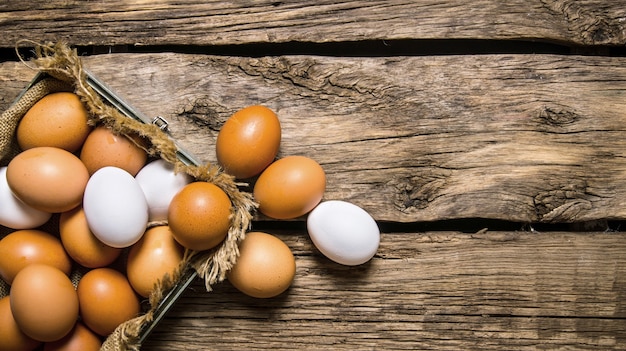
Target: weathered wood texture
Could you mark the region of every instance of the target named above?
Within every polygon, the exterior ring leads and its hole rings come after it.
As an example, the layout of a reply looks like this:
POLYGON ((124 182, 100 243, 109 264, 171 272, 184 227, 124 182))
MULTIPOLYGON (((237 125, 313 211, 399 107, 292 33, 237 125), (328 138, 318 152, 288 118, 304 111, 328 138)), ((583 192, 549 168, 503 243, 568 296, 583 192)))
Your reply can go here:
MULTIPOLYGON (((499 219, 520 222, 567 222, 626 218, 625 152, 626 148, 626 59, 605 57, 510 55, 374 58, 286 57, 247 58, 173 54, 112 54, 84 58, 85 65, 148 116, 160 115, 171 121, 172 136, 204 162, 215 162, 214 142, 222 122, 236 110, 250 104, 265 104, 277 112, 282 123, 283 135, 280 156, 298 154, 310 156, 323 166, 329 176, 325 199, 342 199, 354 202, 368 210, 377 220, 407 222, 470 218, 499 219)), ((8 62, 0 65, 0 84, 5 85, 3 106, 12 99, 33 73, 22 64, 8 62)))
POLYGON ((174 3, 166 0, 154 1, 77 1, 51 0, 47 1, 4 1, 0 6, 0 47, 13 47, 18 39, 55 40, 63 39, 78 45, 213 45, 250 43, 315 42, 404 39, 516 39, 571 43, 579 45, 622 45, 626 43, 626 1, 517 0, 504 2, 496 0, 458 1, 274 1, 238 2, 206 1, 187 1, 174 3))
POLYGON ((204 292, 202 284, 195 284, 184 295, 150 337, 143 350, 455 350, 622 350, 626 345, 626 236, 621 233, 569 233, 489 232, 478 234, 450 232, 404 233, 383 234, 378 255, 365 266, 349 267, 333 264, 318 253, 308 239, 295 232, 277 233, 292 249, 297 259, 297 274, 293 285, 286 293, 274 299, 260 300, 245 297, 227 282, 217 285, 212 293, 204 292))
MULTIPOLYGON (((161 115, 170 121, 171 135, 203 162, 215 162, 214 143, 221 124, 237 109, 252 104, 265 104, 277 112, 284 127, 281 155, 307 154, 321 163, 328 175, 326 198, 356 202, 381 222, 415 222, 472 218, 527 222, 570 222, 626 218, 626 129, 626 58, 519 54, 394 57, 269 56, 247 57, 157 53, 96 55, 83 58, 86 66, 147 116, 161 115)), ((254 224, 280 236, 293 250, 298 266, 294 285, 277 299, 257 300, 242 295, 225 281, 208 294, 198 281, 185 293, 144 345, 143 350, 553 350, 626 350, 626 235, 620 232, 547 233, 531 232, 422 232, 410 223, 402 226, 407 232, 383 233, 379 252, 370 263, 357 267, 340 266, 323 257, 309 241, 302 219, 290 224, 267 222, 260 215, 254 224)), ((350 56, 350 42, 413 39, 409 45, 420 45, 424 39, 518 40, 559 43, 569 47, 626 45, 626 1, 483 0, 473 1, 255 1, 253 5, 236 2, 185 1, 120 1, 96 2, 51 0, 46 2, 6 1, 0 4, 0 48, 12 48, 19 39, 66 41, 74 45, 109 47, 113 51, 144 45, 148 51, 169 50, 210 53, 216 45, 296 43, 300 45, 335 42, 346 49, 334 56, 350 56)), ((0 109, 5 109, 35 73, 11 57, 0 63, 0 109)))

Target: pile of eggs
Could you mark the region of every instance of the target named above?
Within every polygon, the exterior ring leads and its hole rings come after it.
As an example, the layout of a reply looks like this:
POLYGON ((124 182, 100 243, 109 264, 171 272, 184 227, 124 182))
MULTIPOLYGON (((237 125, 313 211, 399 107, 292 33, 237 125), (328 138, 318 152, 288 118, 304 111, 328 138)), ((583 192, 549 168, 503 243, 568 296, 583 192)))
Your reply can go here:
MULTIPOLYGON (((43 350, 58 350, 74 344, 81 350, 99 350, 102 341, 120 324, 141 314, 141 299, 148 297, 157 280, 177 269, 183 259, 184 249, 167 225, 148 226, 149 221, 163 221, 167 219, 167 205, 177 192, 193 182, 189 176, 174 172, 173 166, 159 159, 151 160, 144 149, 147 143, 139 138, 116 135, 103 126, 89 128, 87 112, 77 95, 67 92, 48 94, 35 104, 22 118, 16 129, 16 138, 21 150, 6 166, 0 168, 0 224, 10 232, 0 239, 0 277, 11 289, 0 301, 0 350, 32 350, 43 344, 43 350)), ((227 222, 231 202, 227 202, 225 218, 227 222)))
MULTIPOLYGON (((248 106, 236 112, 223 124, 216 141, 217 162, 234 178, 254 181, 253 194, 259 205, 259 211, 269 218, 284 220, 294 219, 307 215, 307 228, 313 242, 320 252, 335 262, 346 265, 358 265, 369 261, 377 252, 380 236, 379 229, 371 216, 361 208, 348 202, 336 200, 322 202, 326 184, 326 176, 322 167, 314 160, 304 156, 290 155, 275 160, 280 147, 281 127, 277 115, 265 106, 248 106)), ((248 233, 240 247, 240 256, 235 266, 227 274, 228 280, 239 290, 251 296, 263 298, 276 296, 288 288, 295 275, 295 261, 289 248, 277 238, 265 233, 248 233)))
MULTIPOLYGON (((217 186, 174 171, 173 166, 160 159, 149 159, 145 150, 147 142, 138 137, 117 135, 104 127, 88 127, 86 110, 75 93, 61 92, 45 96, 26 113, 16 129, 17 141, 22 151, 0 170, 0 225, 14 230, 0 240, 0 276, 10 287, 10 294, 0 300, 0 337, 5 349, 31 350, 44 343, 44 350, 56 350, 69 343, 82 343, 81 350, 98 349, 101 341, 120 324, 140 314, 140 299, 148 297, 157 280, 176 269, 183 258, 184 250, 208 250, 220 244, 227 235, 232 208, 228 195, 217 186), (58 234, 42 230, 54 214, 58 214, 58 234), (76 263, 84 273, 76 284, 69 277, 76 263)), ((254 181, 253 194, 261 213, 273 219, 294 219, 308 214, 307 226, 313 242, 324 255, 340 264, 353 265, 365 263, 374 256, 379 244, 379 232, 375 222, 364 210, 344 201, 322 201, 326 183, 325 172, 317 162, 305 156, 288 156, 275 160, 282 140, 280 123, 274 111, 262 106, 249 106, 235 113, 224 124, 217 137, 216 152, 220 167, 237 179, 254 181)), ((292 284, 296 269, 294 256, 287 245, 274 235, 250 231, 239 245, 240 257, 226 276, 235 288, 252 297, 269 298, 283 293, 292 284)))

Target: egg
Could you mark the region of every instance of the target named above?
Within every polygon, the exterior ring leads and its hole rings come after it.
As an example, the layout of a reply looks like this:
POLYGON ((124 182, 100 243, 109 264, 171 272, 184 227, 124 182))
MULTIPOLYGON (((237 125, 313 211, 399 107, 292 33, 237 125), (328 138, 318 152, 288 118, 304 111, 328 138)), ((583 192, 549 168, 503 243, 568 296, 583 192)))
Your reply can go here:
POLYGON ((44 344, 43 351, 96 351, 100 350, 102 343, 99 336, 94 333, 81 322, 77 322, 73 330, 68 335, 57 341, 46 343, 44 344))
POLYGON ((274 162, 263 171, 254 185, 253 193, 254 197, 259 204, 259 211, 269 217, 276 219, 292 219, 304 215, 313 209, 322 199, 326 185, 325 172, 317 162, 307 157, 294 155, 285 157, 274 162))
POLYGON ((170 204, 168 211, 168 223, 176 241, 188 249, 200 251, 210 249, 216 246, 224 240, 230 227, 230 220, 232 204, 227 194, 217 186, 211 183, 198 181, 187 185, 175 195, 170 204))
POLYGON ((33 105, 26 113, 20 121, 16 130, 17 144, 24 150, 35 147, 48 146, 61 148, 71 152, 79 150, 92 128, 88 124, 88 113, 80 99, 76 94, 69 92, 57 92, 45 96, 33 105))
POLYGON ((330 259, 338 263, 351 266, 363 264, 371 259, 377 252, 380 240, 380 231, 375 221, 368 212, 356 205, 345 201, 332 200, 320 203, 307 217, 307 229, 311 239, 320 252, 330 259))
POLYGON ((139 300, 125 276, 121 273, 111 268, 97 268, 87 272, 80 280, 77 287, 77 292, 80 305, 80 313, 81 319, 86 326, 99 335, 103 336, 107 336, 113 332, 118 325, 139 315, 140 311, 140 305, 139 300))
POLYGON ((74 286, 66 274, 58 269, 48 265, 40 264, 31 264, 20 271, 15 278, 10 290, 10 307, 16 322, 20 329, 28 336, 38 341, 47 342, 59 340, 69 333, 77 321, 79 308, 78 297, 74 286))
POLYGON ((92 233, 101 241, 107 245, 116 248, 126 248, 139 240, 145 231, 148 221, 148 205, 142 190, 134 177, 126 171, 117 167, 107 166, 96 171, 89 180, 85 189, 83 203, 83 208, 88 225, 92 233))
POLYGON ((220 130, 216 142, 216 154, 218 162, 226 172, 240 179, 248 178, 258 175, 275 159, 279 149, 281 138, 281 126, 277 115, 270 109, 264 106, 257 105, 244 108, 233 114, 224 124, 220 130))
POLYGON ((234 266, 227 274, 228 281, 240 291, 250 296, 258 298, 269 298, 277 296, 289 288, 295 276, 296 266, 294 257, 289 247, 280 239, 272 235, 261 232, 249 232, 239 245, 240 254, 234 266))
POLYGON ((32 229, 26 229, 13 232, 5 236, 0 242, 0 275, 5 282, 12 284, 15 277, 20 271, 29 265, 37 263, 49 265, 61 270, 64 274, 69 275, 71 271, 71 261, 58 238, 44 231, 32 229))
POLYGON ((147 230, 139 242, 133 245, 128 253, 126 274, 131 285, 138 294, 144 297, 148 297, 153 289, 156 282, 164 277, 165 274, 172 276, 183 260, 184 249, 173 237, 169 227, 164 225, 153 227, 147 230))
POLYGON ((107 266, 112 263, 121 255, 122 249, 109 246, 100 241, 90 230, 83 208, 80 206, 72 210, 62 213, 59 218, 59 225, 60 239, 63 246, 68 255, 76 262, 81 265, 88 268, 95 268, 107 266))
POLYGON ((52 147, 36 147, 24 151, 15 156, 8 164, 6 174, 8 185, 16 197, 28 205, 41 211, 55 213, 68 211, 81 203, 83 195, 89 176, 87 170, 78 157, 63 149, 52 147))
POLYGON ((97 170, 106 166, 114 166, 125 170, 135 176, 147 161, 146 142, 137 136, 132 136, 132 140, 124 135, 118 135, 104 126, 99 126, 89 133, 84 143, 80 153, 80 158, 85 165, 90 175, 97 171, 97 170))
POLYGON ((2 209, 0 212, 0 225, 13 229, 28 229, 35 228, 45 223, 50 219, 52 215, 51 213, 38 210, 24 203, 15 197, 8 184, 6 176, 7 167, 0 167, 0 205, 2 209))
POLYGON ((161 159, 159 159, 149 163, 142 168, 135 177, 143 191, 147 201, 149 209, 149 221, 163 221, 167 219, 167 214, 170 203, 172 199, 182 188, 193 180, 191 176, 181 172, 176 172, 173 165, 161 159))
POLYGON ((0 344, 0 351, 31 351, 37 348, 42 343, 29 337, 21 331, 14 318, 10 306, 10 296, 6 296, 0 299, 0 340, 2 341, 0 344))

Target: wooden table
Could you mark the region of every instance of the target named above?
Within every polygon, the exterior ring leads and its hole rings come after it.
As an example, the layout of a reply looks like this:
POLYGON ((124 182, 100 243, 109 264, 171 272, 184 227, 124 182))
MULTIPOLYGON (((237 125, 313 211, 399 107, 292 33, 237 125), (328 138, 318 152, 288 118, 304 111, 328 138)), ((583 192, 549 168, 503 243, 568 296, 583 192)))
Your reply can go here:
POLYGON ((369 263, 356 267, 340 266, 323 257, 311 243, 303 219, 285 222, 257 216, 253 227, 280 236, 296 254, 297 275, 292 287, 278 298, 263 300, 246 297, 225 281, 208 293, 201 282, 194 283, 162 321, 142 349, 151 350, 626 350, 626 235, 622 231, 626 205, 626 1, 489 0, 465 1, 254 1, 248 6, 235 2, 184 1, 172 6, 169 1, 127 1, 85 2, 50 0, 43 2, 13 1, 0 5, 0 108, 6 108, 35 73, 18 61, 13 49, 19 39, 65 41, 81 49, 85 66, 143 113, 168 119, 174 138, 204 162, 215 162, 214 143, 221 124, 238 108, 261 103, 276 111, 284 128, 280 156, 297 154, 312 157, 323 166, 329 178, 324 200, 342 199, 363 207, 376 218, 383 232, 379 252, 369 263))

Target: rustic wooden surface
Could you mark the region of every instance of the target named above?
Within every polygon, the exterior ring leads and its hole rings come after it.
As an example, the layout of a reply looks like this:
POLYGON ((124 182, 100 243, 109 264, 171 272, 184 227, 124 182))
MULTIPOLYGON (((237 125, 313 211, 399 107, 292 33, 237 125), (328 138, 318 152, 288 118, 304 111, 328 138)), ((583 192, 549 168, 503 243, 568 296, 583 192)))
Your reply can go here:
MULTIPOLYGON (((222 122, 236 110, 254 103, 264 104, 275 110, 281 119, 284 136, 280 155, 305 155, 314 158, 326 169, 328 176, 326 199, 342 199, 355 202, 369 211, 379 220, 405 222, 471 218, 482 218, 524 222, 567 222, 626 218, 626 180, 620 176, 626 168, 626 137, 624 131, 626 103, 626 58, 542 55, 502 55, 371 58, 286 57, 252 58, 175 54, 110 54, 84 58, 87 67, 148 116, 161 115, 171 122, 172 136, 203 162, 215 162, 214 142, 222 122)), ((24 64, 4 63, 0 79, 14 82, 19 70, 23 85, 32 73, 24 64)))
POLYGON ((197 1, 172 2, 167 0, 149 1, 128 1, 120 0, 96 2, 54 0, 45 2, 7 1, 0 5, 0 32, 0 46, 13 46, 18 39, 54 40, 65 39, 75 44, 90 45, 156 45, 170 44, 193 45, 226 45, 251 43, 318 42, 403 39, 522 39, 581 44, 604 44, 619 45, 625 43, 624 20, 626 16, 626 1, 570 0, 518 0, 503 2, 498 0, 456 1, 330 1, 255 1, 253 6, 245 2, 197 1))
POLYGON ((320 2, 256 1, 253 6, 220 2, 119 1, 93 2, 52 0, 44 2, 7 2, 0 4, 0 109, 5 109, 35 73, 17 60, 12 51, 18 39, 65 40, 81 49, 86 66, 147 116, 161 115, 170 122, 171 134, 202 161, 214 162, 214 142, 221 123, 236 109, 261 102, 276 110, 283 124, 281 155, 305 154, 319 161, 328 173, 327 199, 343 199, 359 204, 373 214, 383 229, 380 251, 369 264, 346 268, 328 261, 311 245, 302 220, 275 223, 258 215, 253 226, 278 235, 294 250, 298 268, 293 287, 277 299, 259 300, 246 297, 224 281, 208 294, 200 282, 194 283, 151 335, 143 350, 294 350, 626 350, 626 235, 621 231, 626 214, 624 196, 626 98, 626 1, 510 1, 320 2))
POLYGON ((299 231, 278 233, 297 256, 297 275, 293 285, 284 295, 266 301, 244 297, 226 281, 208 294, 199 283, 191 287, 154 333, 145 346, 145 350, 235 350, 246 349, 269 350, 599 350, 623 349, 626 341, 624 294, 626 290, 626 242, 622 233, 552 233, 490 232, 475 234, 452 232, 393 233, 383 235, 378 255, 366 265, 354 268, 329 263, 299 231))

